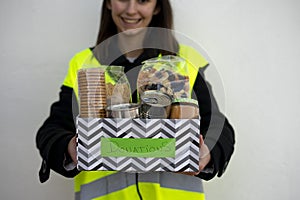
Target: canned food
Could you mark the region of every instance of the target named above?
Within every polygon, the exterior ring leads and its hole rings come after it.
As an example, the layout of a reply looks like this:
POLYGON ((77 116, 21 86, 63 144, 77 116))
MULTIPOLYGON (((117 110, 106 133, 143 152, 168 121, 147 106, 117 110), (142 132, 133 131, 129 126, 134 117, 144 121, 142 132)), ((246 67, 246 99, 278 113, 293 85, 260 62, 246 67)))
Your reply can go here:
POLYGON ((125 104, 120 104, 108 106, 106 109, 107 117, 110 118, 138 118, 139 116, 139 111, 140 105, 135 103, 127 103, 125 104))
POLYGON ((172 100, 171 96, 165 93, 159 91, 153 90, 149 90, 144 92, 143 92, 140 97, 141 101, 141 117, 144 118, 157 119, 161 119, 168 118, 169 117, 172 100))
POLYGON ((172 102, 170 114, 170 118, 173 119, 198 119, 199 117, 199 110, 198 101, 193 99, 184 98, 182 99, 177 99, 172 102))

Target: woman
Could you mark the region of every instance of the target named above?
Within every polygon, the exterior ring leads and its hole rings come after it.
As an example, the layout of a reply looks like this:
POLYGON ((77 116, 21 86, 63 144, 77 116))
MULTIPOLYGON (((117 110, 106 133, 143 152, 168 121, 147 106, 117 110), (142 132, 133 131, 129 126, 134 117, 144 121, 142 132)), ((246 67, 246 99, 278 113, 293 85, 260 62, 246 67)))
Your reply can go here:
MULTIPOLYGON (((43 159, 42 166, 39 174, 41 182, 45 182, 49 177, 50 169, 66 177, 75 177, 75 193, 76 199, 90 199, 99 197, 101 199, 205 199, 202 187, 201 179, 210 180, 216 175, 221 176, 226 168, 234 149, 234 132, 227 120, 219 111, 214 99, 211 95, 210 88, 203 78, 203 70, 208 64, 200 55, 190 48, 183 45, 179 45, 172 34, 173 22, 172 10, 168 0, 104 0, 102 6, 101 24, 96 46, 82 51, 75 55, 71 60, 69 71, 61 88, 60 99, 52 105, 50 115, 39 130, 36 138, 37 146, 43 159), (77 70, 81 68, 87 58, 94 57, 99 63, 107 65, 120 65, 125 67, 125 72, 129 72, 133 68, 140 66, 142 61, 161 55, 171 55, 179 55, 184 58, 197 57, 196 65, 199 73, 190 73, 191 85, 198 100, 201 118, 201 127, 200 131, 206 142, 201 138, 201 157, 199 165, 199 173, 193 174, 165 173, 148 173, 140 174, 102 171, 92 172, 80 172, 75 168, 76 158, 76 146, 75 127, 72 110, 72 100, 73 92, 78 92, 75 86, 77 70), (146 27, 155 27, 154 29, 148 28, 146 27)), ((138 71, 129 78, 131 85, 135 84, 138 71)), ((133 101, 136 101, 136 95, 132 94, 133 101)))

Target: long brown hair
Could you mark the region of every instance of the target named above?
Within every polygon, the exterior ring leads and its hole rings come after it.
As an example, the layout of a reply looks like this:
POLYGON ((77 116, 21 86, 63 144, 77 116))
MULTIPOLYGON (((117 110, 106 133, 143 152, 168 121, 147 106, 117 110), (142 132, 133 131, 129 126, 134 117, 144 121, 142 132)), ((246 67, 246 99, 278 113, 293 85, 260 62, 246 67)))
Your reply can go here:
MULTIPOLYGON (((152 31, 151 35, 147 38, 148 42, 154 41, 161 44, 160 45, 162 48, 158 50, 162 55, 171 54, 175 54, 178 50, 178 43, 173 34, 172 35, 173 25, 173 12, 169 0, 157 0, 156 7, 161 10, 157 14, 153 16, 152 20, 149 25, 149 27, 164 28, 163 34, 158 35, 154 33, 157 31, 152 31)), ((107 39, 114 35, 118 33, 117 28, 113 20, 111 15, 111 11, 107 7, 107 2, 111 0, 103 0, 103 4, 102 4, 100 24, 99 32, 97 40, 96 45, 98 45, 107 39)))

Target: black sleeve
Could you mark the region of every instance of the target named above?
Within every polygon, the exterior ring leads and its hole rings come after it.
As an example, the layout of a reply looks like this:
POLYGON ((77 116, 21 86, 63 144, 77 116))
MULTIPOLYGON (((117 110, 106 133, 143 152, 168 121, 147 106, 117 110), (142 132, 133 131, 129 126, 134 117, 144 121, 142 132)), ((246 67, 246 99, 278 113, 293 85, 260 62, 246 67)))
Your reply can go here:
POLYGON ((77 105, 72 99, 73 93, 73 89, 66 86, 62 86, 59 97, 59 101, 52 104, 51 108, 50 115, 39 129, 36 136, 36 144, 42 158, 43 159, 41 168, 39 172, 40 181, 44 182, 48 180, 51 169, 60 174, 66 177, 73 177, 78 173, 77 169, 69 171, 65 170, 63 166, 64 159, 67 157, 68 159, 67 148, 69 142, 76 132, 74 121, 74 116, 76 116, 76 112, 78 112, 77 105), (73 107, 75 112, 73 115, 73 107))
POLYGON ((225 170, 233 153, 234 149, 235 139, 234 131, 228 120, 226 118, 219 110, 218 106, 212 92, 210 84, 204 79, 204 70, 200 69, 195 82, 193 90, 193 98, 197 98, 199 105, 201 120, 200 129, 200 133, 203 135, 205 144, 207 145, 210 150, 211 158, 211 162, 206 166, 214 169, 212 173, 202 172, 197 176, 205 180, 209 180, 213 178, 217 174, 218 177, 221 177, 225 170))

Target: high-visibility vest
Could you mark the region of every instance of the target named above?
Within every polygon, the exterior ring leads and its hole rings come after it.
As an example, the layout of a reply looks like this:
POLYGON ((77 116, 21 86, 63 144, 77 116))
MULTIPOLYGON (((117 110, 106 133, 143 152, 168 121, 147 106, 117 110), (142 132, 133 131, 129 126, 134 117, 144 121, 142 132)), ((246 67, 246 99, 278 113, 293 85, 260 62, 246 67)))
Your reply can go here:
MULTIPOLYGON (((194 200, 204 200, 205 198, 202 185, 202 180, 197 177, 185 175, 177 173, 167 172, 132 173, 119 172, 113 171, 81 171, 74 179, 75 199, 86 200, 105 200, 114 199, 127 200, 154 200, 152 199, 161 200, 165 199, 180 200, 185 199, 194 200)), ((71 60, 69 69, 63 85, 73 88, 76 95, 78 97, 77 75, 77 71, 86 65, 93 66, 100 66, 99 62, 93 57, 93 53, 90 49, 86 49, 76 54, 71 60)), ((182 74, 184 75, 188 75, 189 79, 191 93, 200 67, 205 67, 208 63, 205 58, 194 49, 188 46, 180 45, 178 55, 186 61, 188 74, 182 74)))

